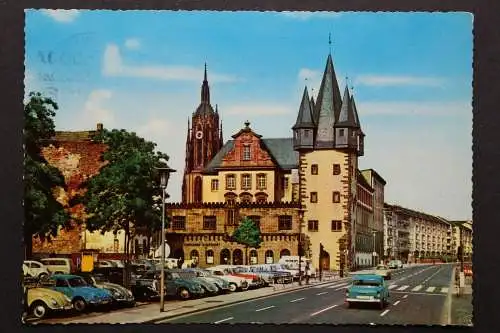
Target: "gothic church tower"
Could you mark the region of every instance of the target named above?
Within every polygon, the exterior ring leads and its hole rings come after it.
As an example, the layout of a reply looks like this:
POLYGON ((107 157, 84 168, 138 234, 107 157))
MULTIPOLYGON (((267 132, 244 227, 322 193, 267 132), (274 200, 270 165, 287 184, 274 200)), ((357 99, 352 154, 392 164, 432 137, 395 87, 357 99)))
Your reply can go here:
POLYGON ((319 92, 316 101, 308 96, 307 86, 304 91, 296 122, 292 129, 294 149, 299 152, 299 187, 301 202, 305 210, 304 218, 305 232, 309 237, 312 247, 312 259, 315 266, 319 264, 319 253, 320 243, 325 247, 321 265, 326 269, 352 268, 354 251, 355 197, 357 185, 356 180, 358 165, 358 156, 362 156, 364 135, 361 129, 353 96, 351 97, 347 85, 342 98, 336 77, 331 54, 329 53, 319 92))
POLYGON ((185 168, 182 189, 182 201, 185 203, 202 202, 202 171, 222 147, 223 143, 222 126, 219 117, 218 107, 214 110, 210 102, 210 92, 207 77, 207 69, 205 64, 204 78, 201 89, 201 101, 197 109, 192 115, 191 120, 188 124, 186 143, 185 168))

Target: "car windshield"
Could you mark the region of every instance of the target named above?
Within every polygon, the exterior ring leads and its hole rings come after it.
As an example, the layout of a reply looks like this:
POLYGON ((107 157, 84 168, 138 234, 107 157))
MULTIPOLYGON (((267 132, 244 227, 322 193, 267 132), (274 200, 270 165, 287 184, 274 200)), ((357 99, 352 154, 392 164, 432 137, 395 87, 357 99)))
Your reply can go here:
POLYGON ((85 282, 85 280, 80 277, 75 277, 73 278, 69 278, 68 281, 71 287, 81 287, 89 285, 85 282))
POLYGON ((352 284, 355 286, 369 286, 376 287, 381 286, 381 283, 379 281, 369 280, 354 280, 352 284))

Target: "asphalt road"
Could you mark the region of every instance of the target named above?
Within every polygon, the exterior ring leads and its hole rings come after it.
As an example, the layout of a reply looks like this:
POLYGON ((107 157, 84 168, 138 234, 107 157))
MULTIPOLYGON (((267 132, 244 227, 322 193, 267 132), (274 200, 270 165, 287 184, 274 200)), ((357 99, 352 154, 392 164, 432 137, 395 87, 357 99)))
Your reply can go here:
POLYGON ((452 265, 435 265, 410 267, 393 273, 393 278, 389 281, 390 291, 389 305, 381 310, 375 306, 363 305, 347 308, 344 303, 345 290, 347 282, 334 282, 292 292, 226 306, 206 311, 160 321, 156 323, 226 323, 230 324, 239 323, 272 323, 276 324, 289 323, 372 324, 412 324, 435 325, 445 324, 448 304, 446 300, 451 290, 450 284, 452 271, 452 265))

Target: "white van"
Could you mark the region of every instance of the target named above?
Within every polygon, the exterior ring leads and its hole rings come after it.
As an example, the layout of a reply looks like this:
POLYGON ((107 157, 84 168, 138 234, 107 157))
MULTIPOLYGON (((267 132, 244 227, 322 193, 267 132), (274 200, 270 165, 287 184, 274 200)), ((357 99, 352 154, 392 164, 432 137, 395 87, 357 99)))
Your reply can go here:
POLYGON ((47 269, 50 273, 55 274, 71 274, 72 270, 72 263, 71 259, 65 258, 45 258, 40 260, 40 261, 47 269))
MULTIPOLYGON (((279 259, 278 263, 286 266, 291 269, 298 270, 299 268, 299 256, 283 256, 279 259)), ((312 260, 304 257, 301 257, 301 272, 305 272, 306 263, 307 265, 308 263, 311 271, 311 277, 315 277, 316 273, 316 269, 314 267, 312 263, 312 260)))
POLYGON ((24 263, 26 266, 28 270, 29 275, 40 278, 49 276, 49 272, 45 266, 41 263, 37 261, 27 260, 25 260, 24 263))

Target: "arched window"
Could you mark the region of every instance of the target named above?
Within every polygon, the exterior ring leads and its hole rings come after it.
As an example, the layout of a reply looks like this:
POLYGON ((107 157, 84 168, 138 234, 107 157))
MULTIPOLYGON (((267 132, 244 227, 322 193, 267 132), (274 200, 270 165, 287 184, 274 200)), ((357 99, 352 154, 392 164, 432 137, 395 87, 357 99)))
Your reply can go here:
POLYGON ((268 249, 265 253, 265 263, 268 264, 272 264, 274 261, 274 256, 273 251, 269 250, 268 249))
POLYGON ((199 254, 197 250, 192 250, 190 254, 190 259, 195 260, 199 259, 199 254))
POLYGON ((220 253, 220 264, 225 265, 230 263, 231 256, 231 252, 227 249, 223 249, 220 253))
POLYGON ((214 262, 214 251, 212 250, 207 250, 206 253, 206 263, 209 264, 213 264, 214 262))
POLYGON ((194 194, 194 198, 195 202, 200 203, 202 200, 202 180, 200 176, 197 176, 195 179, 194 194))
POLYGON ((240 202, 245 203, 251 203, 253 198, 251 193, 246 192, 244 192, 240 194, 240 202))
POLYGON ((249 254, 250 260, 250 264, 257 264, 258 262, 258 256, 257 251, 253 249, 253 250, 250 251, 250 256, 249 254))
POLYGON ((268 195, 267 194, 263 192, 260 192, 255 194, 256 202, 262 204, 262 203, 266 203, 268 199, 268 195))
POLYGON ((285 249, 281 250, 280 254, 280 258, 284 256, 290 256, 290 251, 288 249, 285 249))

